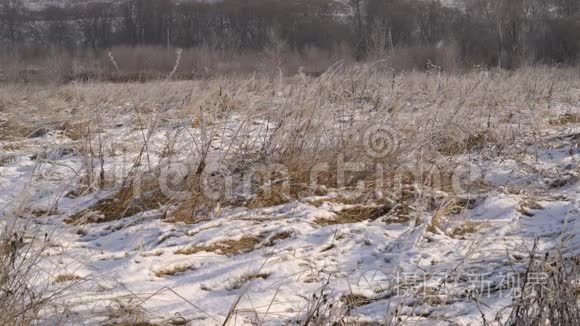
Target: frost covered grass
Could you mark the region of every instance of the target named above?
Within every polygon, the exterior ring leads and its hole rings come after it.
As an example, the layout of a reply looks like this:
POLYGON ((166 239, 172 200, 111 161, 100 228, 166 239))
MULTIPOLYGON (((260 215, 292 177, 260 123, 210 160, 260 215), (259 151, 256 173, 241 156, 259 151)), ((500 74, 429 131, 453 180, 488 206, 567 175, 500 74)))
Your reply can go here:
MULTIPOLYGON (((490 323, 501 324, 516 320, 570 321, 577 310, 578 290, 547 295, 504 281, 509 277, 544 273, 530 251, 569 262, 577 261, 580 250, 578 234, 579 149, 580 79, 574 69, 530 68, 514 71, 475 71, 455 76, 438 72, 395 74, 378 64, 351 68, 335 66, 319 77, 256 75, 250 78, 226 77, 200 81, 161 81, 138 84, 87 83, 55 86, 3 85, 0 89, 0 213, 6 226, 13 220, 24 226, 22 235, 38 254, 24 255, 34 267, 16 283, 35 289, 46 285, 45 300, 27 316, 28 320, 60 320, 70 324, 89 321, 99 324, 121 323, 264 324, 296 323, 305 325, 352 324, 490 323), (547 303, 561 313, 551 315, 539 308, 547 303), (516 289, 536 295, 517 301, 516 289), (58 301, 67 311, 49 309, 58 301), (48 243, 34 234, 47 233, 48 243)), ((578 284, 577 268, 568 268, 565 277, 570 284, 578 284)), ((3 229, 4 242, 10 243, 14 232, 3 229)))
POLYGON ((66 310, 66 299, 63 300, 63 293, 72 287, 80 283, 80 278, 72 274, 59 274, 66 266, 41 265, 52 243, 51 237, 47 234, 39 234, 37 227, 29 228, 28 223, 4 216, 2 223, 2 231, 0 238, 0 323, 7 325, 28 325, 40 322, 61 322, 66 310))

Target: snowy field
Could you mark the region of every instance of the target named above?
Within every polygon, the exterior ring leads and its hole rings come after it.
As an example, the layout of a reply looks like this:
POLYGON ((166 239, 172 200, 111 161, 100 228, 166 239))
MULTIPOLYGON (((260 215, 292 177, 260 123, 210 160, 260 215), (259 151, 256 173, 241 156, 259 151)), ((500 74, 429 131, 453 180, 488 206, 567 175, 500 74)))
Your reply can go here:
MULTIPOLYGON (((59 292, 41 315, 47 323, 81 324, 240 325, 323 325, 335 322, 356 325, 465 325, 500 324, 509 318, 524 282, 548 283, 553 262, 579 261, 580 253, 580 80, 576 71, 538 69, 515 72, 474 72, 459 77, 432 73, 397 75, 377 72, 372 69, 338 70, 314 79, 303 76, 238 78, 193 82, 157 82, 141 84, 83 84, 51 87, 3 85, 0 106, 0 213, 5 233, 15 227, 28 241, 44 248, 36 265, 35 284, 45 291, 59 292)), ((578 282, 568 284, 578 299, 578 282)))

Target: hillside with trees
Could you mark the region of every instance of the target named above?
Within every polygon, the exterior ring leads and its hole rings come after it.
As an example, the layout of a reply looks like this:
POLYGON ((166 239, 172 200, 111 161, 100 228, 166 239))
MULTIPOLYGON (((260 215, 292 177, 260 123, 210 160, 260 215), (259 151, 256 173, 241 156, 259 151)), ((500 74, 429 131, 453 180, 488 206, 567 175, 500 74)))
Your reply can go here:
MULTIPOLYGON (((36 10, 29 9, 22 0, 2 0, 0 4, 0 54, 6 67, 18 63, 37 64, 64 57, 78 59, 77 67, 86 65, 82 58, 96 59, 106 67, 107 53, 112 49, 128 70, 147 53, 147 57, 172 57, 175 48, 200 50, 190 57, 213 57, 207 53, 220 54, 223 62, 244 61, 261 61, 259 65, 280 66, 289 73, 295 73, 299 66, 316 66, 311 70, 321 70, 339 60, 363 61, 390 58, 390 66, 395 70, 428 69, 429 64, 445 70, 454 70, 476 66, 511 68, 533 64, 574 64, 579 60, 580 44, 580 2, 573 0, 468 0, 461 6, 448 6, 438 1, 386 0, 350 0, 342 2, 331 0, 252 0, 209 2, 194 2, 163 0, 127 0, 115 2, 84 2, 63 7, 51 6, 36 10), (142 54, 139 60, 135 59, 136 53, 142 54)), ((162 64, 149 63, 133 70, 163 70, 162 64)), ((78 78, 74 67, 69 67, 63 78, 78 78)), ((192 61, 191 65, 199 66, 202 59, 192 61)), ((185 77, 192 77, 189 70, 185 77)))

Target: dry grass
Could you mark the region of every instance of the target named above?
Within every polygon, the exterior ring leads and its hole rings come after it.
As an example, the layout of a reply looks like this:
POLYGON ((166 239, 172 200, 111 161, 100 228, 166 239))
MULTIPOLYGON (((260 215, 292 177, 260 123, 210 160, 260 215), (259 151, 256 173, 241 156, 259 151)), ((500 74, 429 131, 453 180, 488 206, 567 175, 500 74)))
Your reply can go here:
POLYGON ((59 265, 59 271, 53 269, 42 262, 48 252, 51 240, 47 235, 42 236, 34 233, 25 222, 6 216, 5 222, 0 230, 0 283, 2 290, 0 297, 0 325, 32 325, 52 317, 56 320, 60 320, 64 314, 65 306, 59 303, 62 291, 69 290, 76 286, 82 279, 72 274, 57 274, 64 267, 59 265))
POLYGON ((568 113, 567 113, 555 119, 550 120, 548 124, 555 126, 571 124, 580 123, 580 116, 576 114, 568 113))
POLYGON ((336 196, 338 197, 323 198, 321 199, 309 200, 308 203, 313 206, 318 208, 325 204, 325 203, 330 204, 339 204, 350 205, 355 204, 356 199, 352 198, 348 198, 343 196, 336 196))
POLYGON ((0 140, 6 141, 7 140, 16 140, 21 139, 26 137, 33 131, 33 127, 18 123, 14 121, 10 121, 0 124, 0 140))
POLYGON ((188 200, 180 203, 170 217, 164 220, 169 223, 176 223, 195 224, 210 219, 211 213, 215 206, 215 201, 213 201, 200 194, 195 194, 188 200))
POLYGON ((369 220, 371 221, 375 220, 388 213, 389 213, 392 207, 387 205, 377 207, 375 206, 370 207, 360 206, 356 206, 348 208, 345 208, 336 213, 335 214, 335 218, 330 219, 328 218, 317 218, 314 222, 320 226, 324 226, 340 224, 345 224, 358 223, 369 220))
POLYGON ((346 319, 350 314, 352 307, 345 302, 339 299, 336 301, 332 294, 332 289, 329 288, 330 278, 329 278, 324 281, 322 286, 318 291, 314 292, 307 302, 304 313, 294 322, 299 325, 348 325, 346 319))
POLYGON ((254 209, 281 205, 301 198, 305 196, 309 193, 309 189, 306 185, 290 182, 288 185, 278 184, 272 186, 265 190, 262 188, 258 190, 254 198, 248 203, 247 207, 254 209))
POLYGON ((155 276, 160 277, 166 277, 175 275, 179 273, 181 273, 194 269, 194 265, 187 263, 182 263, 180 264, 176 264, 158 269, 154 271, 155 276))
POLYGON ((275 233, 269 237, 268 238, 264 245, 270 247, 270 246, 274 246, 277 242, 287 239, 293 236, 295 232, 291 231, 283 231, 281 232, 275 233))
POLYGON ((64 273, 66 274, 61 274, 57 275, 54 281, 56 283, 70 282, 72 281, 79 280, 83 279, 79 276, 74 274, 68 273, 64 273))
POLYGON ((83 139, 89 135, 91 131, 90 129, 91 127, 89 121, 82 120, 80 121, 68 121, 64 123, 63 130, 63 134, 72 140, 79 140, 83 139))
POLYGON ((147 190, 152 188, 150 184, 146 188, 142 188, 142 193, 136 197, 133 186, 126 186, 117 192, 113 197, 98 201, 97 203, 88 209, 75 214, 65 219, 65 222, 70 224, 103 223, 139 214, 148 211, 161 208, 171 200, 163 194, 159 189, 147 190))
POLYGON ((17 157, 16 155, 1 155, 0 158, 0 167, 10 164, 16 161, 17 157))
MULTIPOLYGON (((239 179, 257 165, 282 164, 287 168, 287 173, 252 179, 248 191, 236 205, 256 209, 278 205, 301 199, 306 195, 352 191, 360 180, 366 183, 360 198, 379 192, 388 197, 399 186, 388 182, 399 170, 412 175, 418 170, 416 162, 429 166, 441 165, 438 185, 423 175, 404 178, 403 185, 426 185, 453 195, 451 173, 456 165, 469 160, 467 154, 477 153, 491 157, 510 158, 519 154, 508 151, 509 145, 537 141, 541 126, 579 123, 578 117, 570 114, 550 119, 550 104, 577 105, 580 95, 570 90, 580 88, 577 71, 542 67, 509 72, 496 70, 467 72, 463 74, 438 74, 414 72, 393 76, 389 68, 378 64, 355 67, 336 66, 318 77, 275 75, 256 75, 249 77, 226 76, 202 80, 115 84, 93 83, 60 86, 4 85, 0 89, 2 110, 0 118, 0 140, 15 140, 55 133, 64 136, 78 148, 84 162, 79 175, 88 190, 73 195, 79 196, 89 191, 120 189, 114 195, 67 219, 68 223, 78 224, 109 221, 160 208, 177 208, 166 221, 192 223, 219 217, 213 209, 235 201, 224 196, 215 199, 205 198, 197 185, 210 166, 221 165, 226 174, 233 176, 235 191, 241 185, 239 179), (148 181, 137 195, 130 179, 138 172, 152 173, 157 181, 156 169, 176 162, 193 166, 188 179, 176 187, 192 191, 188 198, 178 198, 161 192, 157 183, 148 181), (365 133, 377 126, 390 128, 392 150, 376 154, 363 143, 365 133), (107 180, 99 186, 99 160, 122 156, 127 152, 130 178, 104 171, 107 180), (337 167, 352 162, 357 168, 347 173, 341 181, 337 167), (321 168, 315 179, 320 187, 311 186, 313 166, 321 168), (162 135, 167 135, 168 142, 162 146, 155 142, 162 135), (376 166, 383 167, 383 180, 377 180, 376 166), (263 187, 273 182, 271 189, 263 187), (113 183, 118 188, 106 188, 113 183)), ((441 229, 447 216, 470 205, 472 201, 447 206, 415 199, 415 194, 404 192, 395 195, 396 205, 371 205, 369 200, 340 198, 318 199, 310 203, 319 208, 326 202, 350 205, 332 217, 315 220, 321 226, 376 220, 384 216, 384 223, 405 223, 426 211, 435 213, 430 230, 441 229)), ((236 240, 223 240, 206 245, 185 247, 174 252, 183 255, 208 252, 231 256, 251 251, 262 244, 267 246, 292 236, 292 232, 281 232, 266 238, 248 235, 236 240)), ((333 311, 322 298, 312 299, 306 319, 318 320, 316 313, 333 311)), ((481 224, 468 221, 451 232, 454 238, 477 232, 481 224)), ((190 267, 174 267, 158 271, 161 278, 185 271, 190 267)), ((59 160, 38 154, 38 161, 49 164, 59 160)), ((0 143, 6 151, 20 150, 0 143)), ((480 179, 471 185, 485 187, 480 179)), ((335 311, 336 316, 343 317, 343 311, 335 311)), ((535 209, 533 205, 521 205, 528 209, 535 209)))
POLYGON ((518 212, 523 215, 530 217, 534 216, 536 214, 532 211, 535 210, 539 210, 543 209, 543 207, 533 199, 529 199, 520 203, 517 209, 518 212))
POLYGON ((403 203, 395 207, 394 207, 390 214, 382 220, 386 223, 390 223, 403 224, 410 222, 413 218, 416 212, 416 209, 408 203, 403 203))
POLYGON ((103 314, 107 319, 106 324, 111 325, 120 325, 133 326, 137 325, 142 326, 158 326, 158 324, 150 323, 145 309, 138 303, 131 302, 131 300, 127 300, 123 297, 113 298, 113 303, 107 306, 103 314))
POLYGON ((243 253, 249 252, 255 249, 255 248, 262 240, 261 238, 254 236, 249 236, 247 235, 242 237, 238 240, 226 240, 211 244, 207 246, 192 246, 183 248, 175 251, 175 254, 184 255, 190 255, 201 252, 213 252, 218 254, 230 256, 243 253))
POLYGON ((482 149, 491 144, 496 140, 494 134, 489 130, 480 132, 470 133, 466 135, 462 133, 458 134, 443 134, 440 139, 435 140, 438 145, 438 152, 448 156, 451 156, 482 149))
POLYGON ((434 233, 441 233, 444 228, 443 223, 445 222, 445 218, 452 214, 456 214, 462 210, 465 206, 460 205, 454 200, 449 200, 444 203, 437 209, 432 218, 430 224, 427 228, 427 231, 434 233))
POLYGON ((513 300, 507 323, 518 325, 537 325, 541 326, 552 325, 572 326, 577 325, 580 318, 580 297, 578 293, 578 279, 580 265, 577 257, 563 257, 559 252, 539 254, 536 240, 530 253, 527 268, 523 275, 518 290, 521 291, 519 297, 513 300), (541 275, 541 281, 536 281, 534 275, 541 275))
POLYGON ((451 232, 451 236, 455 238, 461 238, 468 234, 473 234, 477 232, 486 224, 485 222, 471 221, 465 221, 458 227, 454 228, 451 232))
POLYGON ((355 293, 351 294, 343 295, 340 300, 349 306, 354 307, 358 307, 366 305, 372 302, 372 299, 360 294, 353 294, 355 293))
POLYGON ((15 152, 21 150, 25 147, 25 143, 13 142, 12 143, 8 143, 6 144, 0 145, 0 151, 9 152, 15 152))
POLYGON ((270 275, 270 273, 258 272, 260 273, 248 273, 243 275, 235 280, 231 282, 227 288, 229 290, 236 290, 242 288, 245 284, 254 280, 260 279, 264 280, 267 279, 270 275))
POLYGON ((144 252, 140 254, 140 256, 145 257, 158 257, 162 255, 163 255, 164 252, 161 250, 155 250, 157 251, 149 252, 144 252))

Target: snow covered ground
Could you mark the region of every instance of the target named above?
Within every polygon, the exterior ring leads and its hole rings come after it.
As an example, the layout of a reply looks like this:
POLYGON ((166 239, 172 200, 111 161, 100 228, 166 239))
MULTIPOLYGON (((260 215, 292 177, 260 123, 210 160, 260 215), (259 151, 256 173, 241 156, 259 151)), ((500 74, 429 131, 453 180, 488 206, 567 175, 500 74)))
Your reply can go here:
MULTIPOLYGON (((51 247, 43 262, 54 275, 72 275, 81 279, 62 299, 68 310, 67 322, 100 324, 143 321, 162 323, 201 325, 220 325, 228 318, 232 325, 254 324, 278 325, 304 319, 314 303, 325 295, 333 305, 327 311, 349 306, 348 320, 357 324, 382 322, 394 316, 406 324, 477 325, 482 323, 482 313, 488 321, 505 318, 518 286, 518 279, 525 270, 535 241, 538 253, 559 252, 566 257, 578 257, 580 253, 580 164, 580 122, 571 119, 559 123, 545 124, 502 149, 505 155, 494 155, 481 151, 458 158, 478 167, 483 187, 476 193, 454 197, 440 190, 441 199, 434 210, 419 209, 410 201, 406 214, 394 204, 380 199, 362 200, 356 190, 348 188, 331 189, 270 207, 223 204, 195 223, 172 222, 169 217, 178 207, 166 203, 100 223, 79 223, 77 218, 104 198, 113 197, 120 184, 100 190, 76 194, 88 157, 93 157, 98 173, 100 157, 79 151, 79 140, 58 129, 38 133, 25 138, 0 140, 0 213, 7 218, 17 211, 30 221, 32 230, 50 235, 51 247), (350 218, 362 211, 367 212, 360 220, 350 218)), ((107 116, 107 126, 98 135, 109 142, 103 158, 105 172, 124 176, 143 147, 143 135, 150 137, 148 152, 150 165, 162 164, 166 158, 164 141, 172 131, 182 127, 175 151, 175 158, 203 136, 204 131, 194 123, 168 119, 155 130, 142 129, 132 111, 118 107, 117 114, 107 116)), ((234 115, 226 119, 227 130, 242 130, 251 139, 262 139, 272 125, 256 117, 248 127, 234 115)), ((580 114, 580 101, 578 106, 557 107, 543 118, 552 121, 580 114)), ((234 132, 215 135, 213 156, 226 151, 229 139, 242 136, 234 132)), ((4 121, 10 121, 11 112, 4 112, 4 121)))

